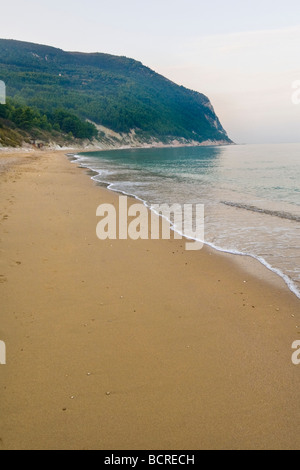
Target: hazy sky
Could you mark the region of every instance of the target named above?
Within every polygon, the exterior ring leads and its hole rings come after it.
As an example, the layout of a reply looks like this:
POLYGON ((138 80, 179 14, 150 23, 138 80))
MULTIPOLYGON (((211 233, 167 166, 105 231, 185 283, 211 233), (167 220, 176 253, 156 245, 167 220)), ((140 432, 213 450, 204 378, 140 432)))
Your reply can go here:
POLYGON ((232 139, 239 143, 300 142, 300 105, 292 104, 293 82, 300 81, 300 0, 288 0, 135 0, 10 0, 1 2, 1 24, 0 37, 16 39, 55 46, 63 49, 91 52, 100 51, 135 58, 178 83, 206 94, 211 100, 224 126, 232 139))

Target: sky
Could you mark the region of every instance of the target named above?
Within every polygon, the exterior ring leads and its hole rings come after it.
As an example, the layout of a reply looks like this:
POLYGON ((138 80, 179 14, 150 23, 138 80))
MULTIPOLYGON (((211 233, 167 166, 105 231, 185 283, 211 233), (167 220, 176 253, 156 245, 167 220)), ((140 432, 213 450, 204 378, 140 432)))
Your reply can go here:
POLYGON ((205 94, 209 97, 223 125, 232 139, 238 143, 263 143, 300 142, 300 103, 292 97, 296 92, 292 85, 300 87, 300 0, 153 0, 147 1, 139 0, 10 0, 0 5, 1 24, 0 37, 51 45, 68 51, 103 52, 134 58, 177 83, 205 94))

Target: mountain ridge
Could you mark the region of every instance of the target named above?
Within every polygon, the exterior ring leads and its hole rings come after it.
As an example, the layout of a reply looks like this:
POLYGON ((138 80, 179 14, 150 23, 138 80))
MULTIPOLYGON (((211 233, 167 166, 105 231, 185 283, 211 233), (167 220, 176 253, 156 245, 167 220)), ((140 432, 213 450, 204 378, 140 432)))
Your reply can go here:
MULTIPOLYGON (((21 104, 35 107, 43 112, 53 112, 60 107, 75 114, 81 119, 89 120, 99 126, 112 131, 120 135, 120 144, 125 144, 133 140, 127 136, 134 135, 136 142, 141 144, 172 143, 203 145, 217 143, 231 144, 232 142, 220 122, 209 99, 205 95, 178 85, 135 60, 122 56, 116 56, 99 52, 95 53, 68 52, 58 48, 14 40, 0 39, 0 78, 6 82, 8 95, 21 104)), ((110 140, 109 133, 101 131, 99 142, 103 139, 110 140)))

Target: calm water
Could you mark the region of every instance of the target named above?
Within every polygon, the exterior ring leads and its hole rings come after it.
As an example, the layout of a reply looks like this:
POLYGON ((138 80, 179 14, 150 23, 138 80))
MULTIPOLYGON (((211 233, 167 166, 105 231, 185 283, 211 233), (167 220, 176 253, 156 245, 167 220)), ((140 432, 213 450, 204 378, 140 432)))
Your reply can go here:
POLYGON ((97 172, 96 181, 110 184, 110 189, 140 198, 148 205, 166 203, 203 203, 205 207, 205 242, 221 250, 254 256, 283 277, 291 289, 300 297, 300 252, 299 248, 300 212, 300 144, 284 144, 280 145, 258 145, 164 149, 137 149, 86 153, 78 156, 82 165, 97 172))

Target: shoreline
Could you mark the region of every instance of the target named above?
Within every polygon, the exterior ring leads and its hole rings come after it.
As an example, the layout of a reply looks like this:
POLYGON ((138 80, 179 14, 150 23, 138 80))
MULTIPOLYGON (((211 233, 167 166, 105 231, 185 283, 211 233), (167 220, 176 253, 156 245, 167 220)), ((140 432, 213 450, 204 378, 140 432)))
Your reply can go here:
POLYGON ((182 240, 135 241, 121 240, 100 242, 96 237, 96 208, 101 203, 117 204, 118 195, 95 184, 77 165, 72 165, 63 151, 12 157, 21 160, 0 174, 1 184, 0 288, 1 306, 0 339, 7 344, 7 366, 0 366, 0 449, 101 449, 105 450, 238 449, 300 449, 299 428, 299 369, 291 363, 292 343, 299 338, 299 300, 283 285, 277 287, 256 275, 239 267, 231 255, 219 254, 208 248, 193 253, 184 251, 182 240))
MULTIPOLYGON (((207 241, 191 239, 195 241, 199 241, 211 249, 216 253, 230 256, 236 259, 237 266, 242 266, 247 272, 247 261, 250 270, 251 262, 252 261, 256 262, 271 274, 269 276, 260 274, 261 279, 265 278, 275 286, 279 287, 282 282, 296 298, 300 300, 300 293, 294 281, 279 269, 272 266, 262 257, 258 257, 250 253, 237 252, 231 251, 225 248, 219 247, 207 241), (277 279, 273 278, 272 274, 275 275, 277 279)), ((102 187, 106 187, 107 190, 115 193, 124 195, 137 201, 142 202, 147 209, 151 212, 151 208, 146 201, 133 194, 127 193, 121 190, 116 189, 112 189, 113 183, 96 181, 95 177, 101 174, 96 170, 87 166, 82 165, 80 159, 80 154, 86 152, 78 152, 76 153, 70 153, 65 155, 70 159, 71 163, 78 164, 79 168, 86 170, 90 174, 90 178, 98 185, 102 187), (71 160, 72 157, 75 160, 71 160)), ((176 232, 175 228, 172 225, 170 229, 176 232)), ((124 150, 120 148, 111 150, 124 150)), ((255 272, 255 267, 250 271, 255 272)), ((258 271, 257 267, 256 271, 258 271)))
POLYGON ((77 153, 88 152, 113 151, 119 150, 140 149, 170 148, 195 147, 212 147, 229 146, 244 145, 242 144, 236 144, 235 142, 219 141, 206 141, 202 142, 192 141, 181 142, 175 141, 167 143, 160 142, 150 143, 133 142, 126 144, 120 143, 107 145, 97 141, 98 142, 82 144, 82 147, 67 147, 69 146, 62 147, 56 143, 52 143, 43 147, 41 150, 29 144, 22 147, 13 148, 13 147, 0 147, 0 155, 11 154, 17 153, 17 154, 37 152, 72 152, 77 151, 77 153))

